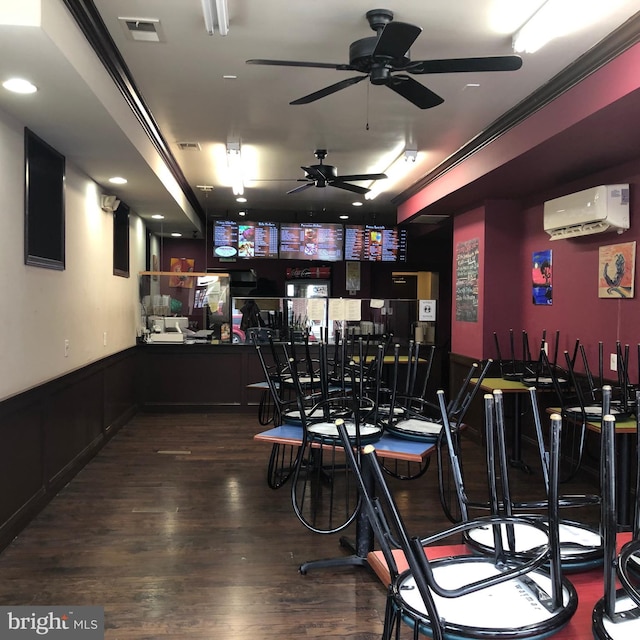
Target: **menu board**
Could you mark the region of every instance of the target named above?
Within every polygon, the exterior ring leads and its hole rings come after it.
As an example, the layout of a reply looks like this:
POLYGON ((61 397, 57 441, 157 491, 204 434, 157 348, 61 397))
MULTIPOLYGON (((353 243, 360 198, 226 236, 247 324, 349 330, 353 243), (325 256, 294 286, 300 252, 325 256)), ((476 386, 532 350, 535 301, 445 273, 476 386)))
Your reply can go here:
POLYGON ((220 258, 278 258, 278 224, 273 222, 240 222, 228 220, 218 220, 214 222, 213 255, 220 258))
POLYGON ((396 227, 390 227, 379 225, 346 225, 345 230, 345 246, 344 259, 348 261, 371 261, 394 262, 404 262, 407 258, 407 230, 396 227))
POLYGON ((339 261, 343 259, 343 225, 339 224, 315 223, 280 223, 280 243, 279 254, 281 259, 311 260, 326 261, 339 261))

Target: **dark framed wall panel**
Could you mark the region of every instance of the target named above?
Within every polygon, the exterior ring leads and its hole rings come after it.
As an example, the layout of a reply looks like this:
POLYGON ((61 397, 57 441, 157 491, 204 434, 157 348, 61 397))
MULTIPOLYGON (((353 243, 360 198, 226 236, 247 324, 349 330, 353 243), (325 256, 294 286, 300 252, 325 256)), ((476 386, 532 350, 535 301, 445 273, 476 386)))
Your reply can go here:
POLYGON ((137 411, 135 382, 138 352, 135 348, 131 348, 6 400, 0 403, 0 482, 3 489, 0 493, 0 549, 4 548, 48 502, 137 411))
POLYGON ((24 131, 25 167, 24 227, 24 245, 25 264, 58 270, 64 270, 65 266, 65 157, 26 127, 24 131))

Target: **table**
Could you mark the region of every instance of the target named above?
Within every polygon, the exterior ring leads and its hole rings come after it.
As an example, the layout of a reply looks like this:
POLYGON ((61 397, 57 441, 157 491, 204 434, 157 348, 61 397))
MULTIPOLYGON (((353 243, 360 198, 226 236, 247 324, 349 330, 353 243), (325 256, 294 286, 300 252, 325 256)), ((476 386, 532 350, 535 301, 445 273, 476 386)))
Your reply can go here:
MULTIPOLYGON (((484 378, 481 383, 479 389, 486 393, 492 393, 497 390, 501 391, 505 394, 512 398, 514 415, 513 424, 512 457, 509 461, 510 465, 531 474, 533 470, 522 460, 521 451, 521 439, 520 398, 522 394, 528 393, 531 385, 527 385, 520 381, 511 380, 507 380, 503 378, 484 378)), ((472 378, 471 384, 477 384, 478 378, 472 378)))
MULTIPOLYGON (((593 637, 591 617, 593 609, 596 603, 604 595, 603 568, 572 574, 568 576, 578 592, 578 606, 576 612, 567 625, 552 636, 554 640, 584 640, 593 637)), ((465 545, 440 545, 425 548, 425 553, 430 560, 448 556, 466 554, 470 553, 465 545)), ((381 551, 374 551, 369 554, 369 564, 383 584, 387 586, 390 581, 389 573, 381 551)), ((400 573, 407 569, 408 565, 401 550, 394 550, 394 556, 400 573)), ((617 540, 618 551, 624 543, 631 539, 631 533, 618 533, 617 540)))
MULTIPOLYGON (((350 543, 345 537, 340 539, 341 546, 350 548, 353 553, 349 556, 340 557, 332 559, 306 562, 301 565, 300 572, 304 574, 312 567, 342 566, 347 565, 364 566, 368 565, 368 555, 373 549, 374 541, 373 532, 364 509, 361 507, 356 519, 356 537, 355 544, 350 543)), ((422 442, 398 438, 385 433, 374 445, 377 455, 382 458, 420 463, 421 464, 436 451, 436 443, 422 442)), ((303 431, 302 427, 290 425, 282 425, 257 434, 253 437, 257 441, 283 445, 298 446, 302 444, 303 431)))

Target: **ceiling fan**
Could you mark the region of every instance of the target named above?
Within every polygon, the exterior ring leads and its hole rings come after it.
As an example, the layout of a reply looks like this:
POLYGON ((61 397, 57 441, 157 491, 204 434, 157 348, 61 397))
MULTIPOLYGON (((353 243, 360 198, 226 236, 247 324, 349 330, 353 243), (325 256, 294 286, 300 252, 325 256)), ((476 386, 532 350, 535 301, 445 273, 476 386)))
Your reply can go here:
POLYGON ((338 175, 336 166, 326 165, 322 162, 326 157, 327 151, 323 149, 319 149, 314 152, 315 157, 319 160, 319 164, 301 167, 305 173, 305 177, 297 180, 305 183, 286 192, 288 194, 296 193, 307 189, 314 186, 322 188, 328 186, 339 188, 362 195, 368 193, 370 189, 356 185, 350 184, 351 181, 370 181, 388 178, 385 173, 338 175))
POLYGON ((335 69, 342 71, 357 71, 365 75, 351 77, 291 102, 291 105, 308 104, 359 82, 368 77, 373 85, 385 85, 421 109, 432 108, 444 102, 443 98, 424 86, 406 73, 414 75, 467 72, 508 71, 520 69, 523 60, 516 55, 458 58, 411 61, 408 54, 410 48, 422 31, 421 27, 406 23, 393 21, 393 12, 385 9, 376 9, 367 12, 366 17, 371 27, 378 35, 357 40, 349 46, 349 64, 258 59, 246 60, 247 64, 335 69), (392 72, 407 72, 393 75, 392 72))

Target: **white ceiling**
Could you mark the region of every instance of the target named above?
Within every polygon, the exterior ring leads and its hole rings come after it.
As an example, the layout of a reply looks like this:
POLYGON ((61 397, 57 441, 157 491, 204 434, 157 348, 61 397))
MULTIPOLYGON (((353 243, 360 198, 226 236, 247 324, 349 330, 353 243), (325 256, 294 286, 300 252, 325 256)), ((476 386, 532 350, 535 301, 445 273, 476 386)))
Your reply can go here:
MULTIPOLYGON (((343 213, 380 221, 395 220, 395 203, 402 193, 607 36, 640 10, 639 0, 611 0, 603 5, 610 11, 593 25, 554 41, 535 54, 523 54, 523 66, 519 71, 423 75, 414 77, 446 100, 442 105, 422 111, 387 88, 364 81, 308 105, 290 106, 289 102, 358 73, 328 69, 246 65, 246 59, 263 58, 348 64, 350 42, 373 35, 364 14, 376 6, 367 1, 229 0, 230 34, 207 36, 200 0, 92 0, 188 186, 186 194, 159 158, 158 153, 95 56, 61 0, 21 0, 22 10, 41 7, 40 27, 16 26, 14 1, 0 0, 0 80, 12 74, 30 77, 40 90, 34 96, 16 96, 0 90, 0 107, 28 126, 101 184, 146 218, 153 213, 166 214, 162 230, 190 233, 201 227, 199 216, 235 216, 241 207, 248 208, 250 217, 273 218, 283 213, 305 219, 310 215, 327 217, 343 213), (335 165, 341 175, 385 171, 390 159, 406 148, 419 149, 418 162, 407 165, 407 175, 371 202, 337 188, 315 188, 285 196, 304 175, 301 166, 315 164, 314 149, 328 149, 327 164, 335 165), (247 205, 237 204, 216 154, 228 140, 240 140, 253 182, 246 189, 247 205), (124 28, 120 17, 159 20, 161 42, 134 42, 124 28), (106 182, 110 174, 126 175, 129 184, 115 188, 106 182), (198 143, 200 150, 181 150, 180 142, 198 143), (214 189, 206 195, 196 185, 211 185, 214 189), (357 210, 350 204, 358 199, 366 203, 357 210)), ((415 24, 424 29, 410 51, 412 60, 512 54, 511 35, 541 0, 482 0, 395 0, 385 3, 399 21, 415 24), (522 13, 507 19, 515 4, 522 13)))

